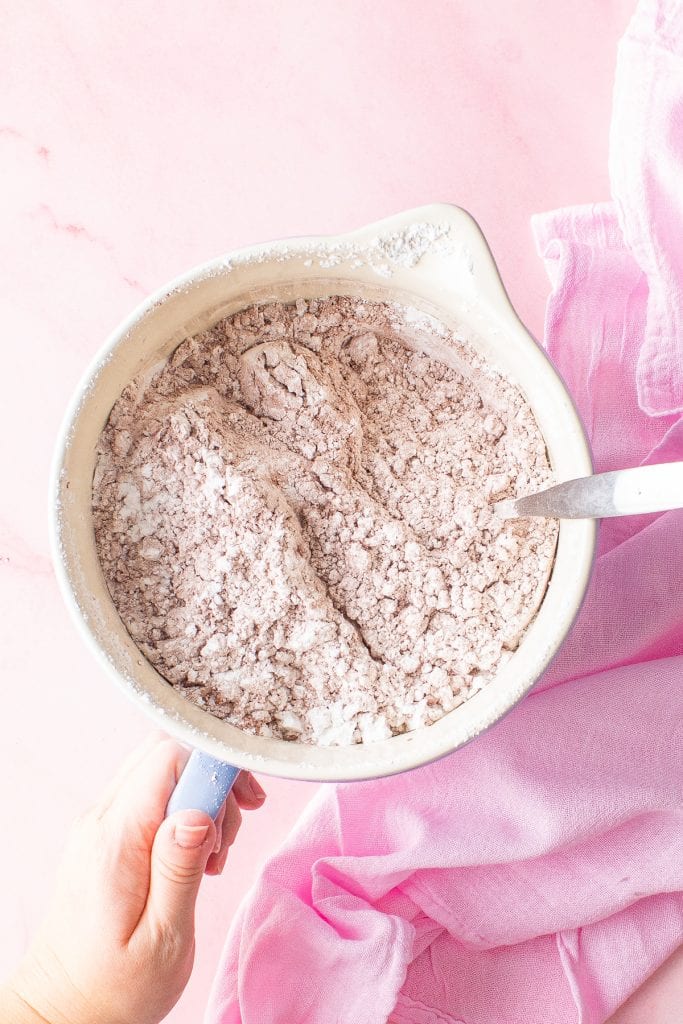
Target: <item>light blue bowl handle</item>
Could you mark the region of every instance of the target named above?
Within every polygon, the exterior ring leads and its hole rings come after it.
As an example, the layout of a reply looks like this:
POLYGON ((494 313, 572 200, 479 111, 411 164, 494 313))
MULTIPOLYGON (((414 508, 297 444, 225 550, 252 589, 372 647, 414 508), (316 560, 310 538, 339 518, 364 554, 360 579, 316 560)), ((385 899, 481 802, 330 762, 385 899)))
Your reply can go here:
POLYGON ((192 753, 169 800, 166 811, 167 817, 177 811, 191 809, 203 811, 215 820, 239 773, 239 769, 196 749, 192 753))

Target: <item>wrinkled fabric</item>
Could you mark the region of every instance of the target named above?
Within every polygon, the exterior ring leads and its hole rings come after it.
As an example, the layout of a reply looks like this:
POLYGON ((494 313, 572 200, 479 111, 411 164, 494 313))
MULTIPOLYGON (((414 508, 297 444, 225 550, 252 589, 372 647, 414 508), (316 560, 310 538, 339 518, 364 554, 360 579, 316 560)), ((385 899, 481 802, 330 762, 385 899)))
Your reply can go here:
MULTIPOLYGON (((532 694, 489 732, 437 764, 392 779, 324 788, 279 853, 268 864, 232 926, 207 1013, 209 1024, 553 1024, 601 1024, 683 941, 683 511, 603 522, 593 582, 570 638, 532 694)), ((573 394, 591 439, 597 471, 683 458, 683 145, 682 96, 683 13, 680 3, 641 2, 619 50, 611 141, 612 201, 534 217, 533 232, 553 285, 546 316, 545 346, 573 394)))
POLYGON ((683 164, 683 4, 678 0, 646 0, 640 3, 618 51, 610 145, 610 173, 612 192, 625 242, 645 276, 649 287, 644 335, 635 371, 641 408, 657 416, 683 410, 683 276, 683 203, 681 199, 681 168, 683 164))

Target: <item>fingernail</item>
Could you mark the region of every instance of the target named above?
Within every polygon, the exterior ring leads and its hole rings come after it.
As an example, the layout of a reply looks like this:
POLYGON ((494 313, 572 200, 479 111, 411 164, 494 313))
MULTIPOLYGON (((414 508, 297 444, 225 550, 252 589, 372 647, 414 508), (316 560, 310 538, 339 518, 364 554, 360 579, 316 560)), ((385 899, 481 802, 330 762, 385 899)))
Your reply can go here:
POLYGON ((248 783, 248 787, 253 798, 260 802, 264 801, 266 797, 266 793, 253 776, 249 776, 248 783))
POLYGON ((216 839, 213 850, 214 854, 219 852, 221 847, 222 841, 222 835, 220 830, 217 832, 216 839))
POLYGON ((179 824, 175 828, 175 840, 178 845, 183 848, 192 849, 200 847, 205 840, 210 826, 206 825, 191 826, 179 824))

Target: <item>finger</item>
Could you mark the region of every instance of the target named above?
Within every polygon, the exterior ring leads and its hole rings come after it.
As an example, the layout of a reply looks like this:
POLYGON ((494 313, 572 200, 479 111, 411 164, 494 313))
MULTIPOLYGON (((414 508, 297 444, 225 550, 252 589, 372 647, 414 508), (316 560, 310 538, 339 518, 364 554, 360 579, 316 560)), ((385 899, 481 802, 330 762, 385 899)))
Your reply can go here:
MULTIPOLYGON (((102 813, 91 816, 95 831, 94 837, 89 832, 91 849, 87 852, 97 865, 99 885, 111 926, 119 937, 127 941, 134 931, 148 901, 151 881, 151 854, 156 835, 164 819, 167 804, 188 753, 172 740, 167 739, 152 745, 116 788, 110 804, 102 813)), ((212 823, 212 835, 215 840, 215 830, 212 823)))
POLYGON ((241 826, 242 816, 235 796, 232 792, 225 803, 225 814, 222 826, 222 834, 219 852, 212 853, 207 863, 206 873, 210 875, 216 875, 221 873, 224 867, 231 847, 235 840, 241 826))
POLYGON ((209 816, 200 811, 179 811, 164 821, 158 831, 153 845, 149 894, 143 917, 147 926, 157 935, 173 934, 182 944, 191 943, 194 935, 194 916, 196 899, 203 875, 216 838, 215 825, 209 816))
POLYGON ((244 809, 255 809, 262 806, 266 798, 266 793, 250 772, 241 771, 235 783, 232 791, 235 795, 238 805, 244 809))
POLYGON ((150 850, 156 832, 165 816, 167 804, 189 757, 189 751, 171 739, 167 738, 150 748, 144 756, 123 779, 117 789, 106 813, 123 827, 138 827, 147 837, 150 850))
POLYGON ((222 828, 226 812, 226 802, 224 802, 215 820, 216 836, 213 852, 214 854, 219 852, 221 848, 223 839, 222 834, 222 828))
POLYGON ((146 757, 149 752, 162 742, 168 739, 167 735, 160 730, 155 730, 146 736, 144 741, 131 751, 124 760, 115 775, 106 788, 97 802, 95 809, 97 813, 102 814, 111 804, 122 784, 146 757))

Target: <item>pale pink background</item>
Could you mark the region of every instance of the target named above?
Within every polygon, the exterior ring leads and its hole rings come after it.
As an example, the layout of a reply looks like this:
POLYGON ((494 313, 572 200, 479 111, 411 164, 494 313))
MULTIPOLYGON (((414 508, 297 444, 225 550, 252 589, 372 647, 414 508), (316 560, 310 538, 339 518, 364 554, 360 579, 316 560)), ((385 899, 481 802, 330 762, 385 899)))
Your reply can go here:
MULTIPOLYGON (((343 230, 407 207, 435 200, 454 201, 473 211, 489 239, 514 302, 533 332, 541 333, 547 281, 530 239, 529 216, 535 211, 608 197, 607 146, 615 47, 632 9, 632 0, 583 0, 575 4, 550 4, 537 0, 392 0, 320 0, 115 2, 1 0, 0 85, 3 328, 1 401, 0 628, 2 776, 0 780, 1 976, 17 961, 45 903, 68 820, 89 803, 125 753, 149 729, 145 717, 115 690, 85 652, 62 607, 48 558, 45 503, 48 468, 57 423, 80 374, 111 328, 148 292, 181 270, 233 247, 278 236, 343 230)), ((218 952, 237 902, 313 792, 313 786, 270 781, 267 809, 248 818, 223 879, 207 881, 200 900, 197 966, 192 980, 171 1021, 199 1020, 218 952)), ((671 967, 621 1020, 673 1021, 675 972, 671 967)))

